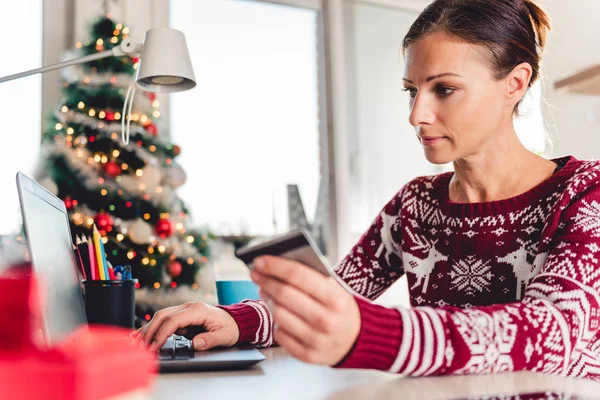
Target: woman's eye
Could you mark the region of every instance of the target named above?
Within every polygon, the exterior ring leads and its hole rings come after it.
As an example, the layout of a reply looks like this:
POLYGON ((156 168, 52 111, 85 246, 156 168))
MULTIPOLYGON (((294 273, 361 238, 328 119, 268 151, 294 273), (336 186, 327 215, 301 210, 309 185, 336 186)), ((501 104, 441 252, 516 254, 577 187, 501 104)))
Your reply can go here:
POLYGON ((415 98, 417 93, 417 90, 413 88, 403 88, 405 89, 401 89, 405 92, 409 92, 409 94, 411 98, 415 98))
POLYGON ((436 93, 441 96, 443 97, 451 95, 454 91, 455 89, 450 87, 444 86, 440 86, 436 87, 436 93))

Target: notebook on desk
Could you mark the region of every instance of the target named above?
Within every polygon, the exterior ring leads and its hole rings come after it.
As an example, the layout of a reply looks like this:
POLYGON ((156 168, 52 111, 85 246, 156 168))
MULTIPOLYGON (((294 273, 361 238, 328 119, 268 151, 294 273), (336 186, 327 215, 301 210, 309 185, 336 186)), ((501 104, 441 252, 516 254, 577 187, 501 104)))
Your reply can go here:
MULTIPOLYGON (((47 295, 45 308, 42 317, 43 335, 48 346, 59 342, 80 327, 87 326, 86 315, 72 243, 67 210, 63 202, 32 179, 20 172, 17 175, 17 185, 25 230, 34 273, 43 280, 47 295)), ((158 354, 161 372, 216 370, 246 368, 265 359, 259 351, 251 347, 242 348, 238 347, 221 350, 203 351, 194 351, 189 340, 181 336, 172 336, 158 354)))

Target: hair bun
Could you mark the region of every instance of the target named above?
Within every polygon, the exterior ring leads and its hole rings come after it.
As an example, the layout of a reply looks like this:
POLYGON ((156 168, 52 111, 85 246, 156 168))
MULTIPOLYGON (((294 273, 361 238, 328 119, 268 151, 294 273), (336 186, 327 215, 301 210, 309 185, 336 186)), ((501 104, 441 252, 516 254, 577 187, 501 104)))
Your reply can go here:
POLYGON ((532 0, 522 0, 529 12, 530 18, 532 22, 532 25, 536 34, 538 45, 540 51, 545 47, 548 33, 551 29, 551 25, 549 16, 532 0))

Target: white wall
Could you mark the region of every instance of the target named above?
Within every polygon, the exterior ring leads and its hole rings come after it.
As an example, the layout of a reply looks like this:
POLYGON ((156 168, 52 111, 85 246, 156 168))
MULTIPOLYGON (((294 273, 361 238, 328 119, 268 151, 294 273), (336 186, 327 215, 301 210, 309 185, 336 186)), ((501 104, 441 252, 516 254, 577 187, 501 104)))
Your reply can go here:
POLYGON ((426 161, 412 126, 408 123, 409 111, 409 96, 401 90, 404 64, 400 51, 402 38, 418 14, 414 12, 361 4, 348 3, 345 10, 348 99, 348 138, 350 170, 351 221, 350 228, 356 239, 364 232, 380 210, 405 183, 417 176, 438 173, 438 168, 426 161))
POLYGON ((600 96, 579 95, 562 92, 557 93, 553 88, 553 82, 600 62, 600 0, 540 0, 539 4, 543 6, 552 20, 553 30, 549 37, 548 45, 544 58, 544 72, 547 76, 544 82, 544 95, 551 108, 545 110, 545 119, 551 133, 554 145, 553 155, 557 156, 571 154, 581 159, 600 158, 600 96), (588 121, 589 114, 595 110, 596 122, 588 121))

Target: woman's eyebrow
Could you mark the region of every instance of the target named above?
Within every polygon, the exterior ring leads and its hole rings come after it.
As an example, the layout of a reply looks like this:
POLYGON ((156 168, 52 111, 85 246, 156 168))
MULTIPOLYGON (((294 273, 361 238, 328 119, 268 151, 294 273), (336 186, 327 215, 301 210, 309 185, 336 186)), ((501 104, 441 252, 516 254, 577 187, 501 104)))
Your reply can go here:
MULTIPOLYGON (((432 80, 441 78, 447 76, 454 76, 463 78, 462 77, 462 76, 458 74, 450 72, 446 72, 448 73, 444 73, 428 77, 426 80, 428 82, 432 80)), ((403 78, 403 80, 409 83, 414 84, 414 82, 406 78, 403 78)))

